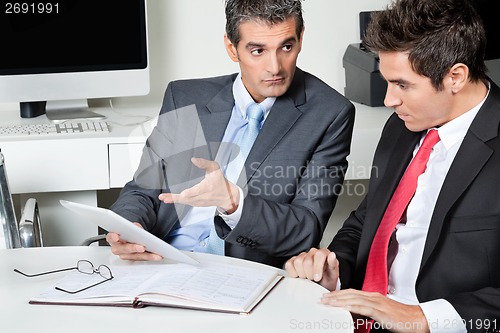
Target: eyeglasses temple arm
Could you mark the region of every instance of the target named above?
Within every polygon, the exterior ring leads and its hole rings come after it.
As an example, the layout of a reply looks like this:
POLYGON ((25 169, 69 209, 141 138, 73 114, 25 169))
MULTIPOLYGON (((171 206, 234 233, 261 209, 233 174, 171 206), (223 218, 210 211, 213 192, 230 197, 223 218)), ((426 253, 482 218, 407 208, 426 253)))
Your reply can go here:
POLYGON ((21 271, 17 269, 14 269, 14 272, 16 272, 24 276, 29 277, 34 277, 48 274, 55 273, 59 272, 73 270, 78 268, 76 267, 71 267, 73 268, 68 268, 56 270, 45 272, 34 274, 28 274, 21 271))

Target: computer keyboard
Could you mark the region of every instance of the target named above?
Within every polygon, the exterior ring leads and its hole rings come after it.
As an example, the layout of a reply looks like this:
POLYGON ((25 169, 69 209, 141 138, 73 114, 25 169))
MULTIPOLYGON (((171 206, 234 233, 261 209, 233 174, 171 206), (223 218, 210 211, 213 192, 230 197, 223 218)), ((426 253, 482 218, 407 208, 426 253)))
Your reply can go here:
POLYGON ((80 134, 104 134, 110 132, 109 124, 105 121, 76 121, 67 121, 60 123, 29 124, 15 125, 0 125, 0 138, 5 137, 18 137, 47 136, 62 136, 80 134))

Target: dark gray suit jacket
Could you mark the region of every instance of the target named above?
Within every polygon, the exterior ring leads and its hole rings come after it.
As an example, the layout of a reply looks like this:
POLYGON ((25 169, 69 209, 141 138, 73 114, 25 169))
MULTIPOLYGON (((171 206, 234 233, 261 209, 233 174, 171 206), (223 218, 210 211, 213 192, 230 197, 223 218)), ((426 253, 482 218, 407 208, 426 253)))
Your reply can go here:
MULTIPOLYGON (((317 78, 297 68, 292 84, 286 94, 277 98, 246 160, 246 194, 241 219, 232 232, 219 216, 214 219, 218 233, 225 241, 225 255, 252 260, 281 267, 288 258, 318 245, 333 209, 347 168, 346 158, 349 153, 354 120, 354 106, 347 99, 317 78)), ((168 85, 160 115, 194 104, 207 142, 216 144, 222 140, 234 103, 232 91, 233 82, 237 74, 213 78, 175 81, 168 85)), ((158 163, 156 171, 145 170, 126 185, 112 209, 129 220, 141 222, 145 229, 166 240, 169 232, 178 225, 179 219, 188 209, 177 211, 170 205, 162 203, 157 198, 160 191, 168 191, 168 183, 160 189, 144 189, 137 185, 137 177, 154 177, 160 174, 161 160, 157 155, 161 147, 154 147, 159 140, 153 140, 153 136, 170 136, 161 129, 168 127, 161 118, 158 125, 153 131, 146 145, 141 164, 158 163)), ((213 159, 218 150, 212 147, 209 158, 213 159)))
MULTIPOLYGON (((467 323, 468 332, 482 332, 480 325, 485 319, 496 320, 497 329, 500 323, 500 226, 500 90, 492 81, 490 94, 471 125, 445 179, 432 216, 416 285, 416 293, 420 302, 443 298, 449 301, 467 323)), ((367 195, 356 211, 352 213, 328 248, 339 256, 343 288, 362 288, 369 250, 382 216, 396 187, 412 156, 413 150, 422 134, 409 131, 395 113, 388 121, 381 136, 374 158, 372 174, 367 195)))

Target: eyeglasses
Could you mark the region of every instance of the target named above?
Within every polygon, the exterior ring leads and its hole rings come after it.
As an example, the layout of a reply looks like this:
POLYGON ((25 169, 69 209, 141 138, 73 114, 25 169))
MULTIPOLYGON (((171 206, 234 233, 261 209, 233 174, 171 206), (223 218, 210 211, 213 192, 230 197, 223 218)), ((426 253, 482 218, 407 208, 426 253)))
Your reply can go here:
POLYGON ((59 272, 72 270, 77 269, 81 273, 90 275, 96 273, 105 279, 104 280, 94 284, 75 291, 70 291, 56 286, 55 289, 66 293, 75 294, 91 288, 113 279, 113 276, 111 270, 108 266, 104 265, 99 265, 96 270, 91 261, 85 260, 78 260, 76 267, 67 268, 56 270, 39 273, 33 274, 28 274, 14 268, 14 271, 24 276, 29 277, 35 277, 48 274, 59 272))

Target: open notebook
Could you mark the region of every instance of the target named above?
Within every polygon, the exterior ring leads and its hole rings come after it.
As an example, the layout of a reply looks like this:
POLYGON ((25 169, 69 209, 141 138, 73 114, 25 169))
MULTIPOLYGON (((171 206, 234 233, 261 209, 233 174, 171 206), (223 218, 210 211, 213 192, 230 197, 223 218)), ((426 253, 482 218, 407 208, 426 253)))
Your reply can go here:
POLYGON ((99 274, 86 275, 75 270, 70 273, 35 297, 30 300, 30 304, 84 305, 105 306, 129 306, 133 307, 154 306, 164 306, 233 313, 249 313, 279 281, 282 277, 277 269, 270 267, 247 267, 223 264, 198 265, 157 263, 151 264, 124 266, 110 266, 113 275, 113 279, 75 294, 71 294, 55 289, 57 287, 68 290, 77 290, 96 283, 103 279, 99 274))

